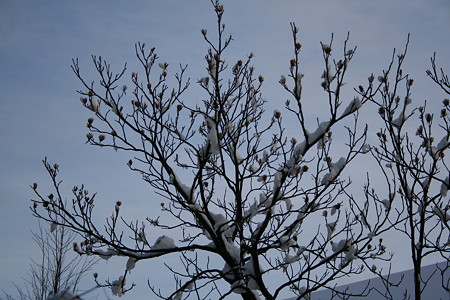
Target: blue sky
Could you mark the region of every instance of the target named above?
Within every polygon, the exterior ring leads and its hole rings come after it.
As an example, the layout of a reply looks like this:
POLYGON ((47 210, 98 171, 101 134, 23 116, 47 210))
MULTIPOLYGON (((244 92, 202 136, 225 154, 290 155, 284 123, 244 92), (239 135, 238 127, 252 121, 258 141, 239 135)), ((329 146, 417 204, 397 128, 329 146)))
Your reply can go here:
MULTIPOLYGON (((75 90, 81 87, 70 69, 71 58, 79 57, 83 71, 90 80, 94 79, 90 62, 90 54, 101 55, 118 69, 128 60, 130 73, 136 65, 134 54, 134 43, 141 41, 156 47, 160 58, 175 67, 178 63, 189 64, 188 74, 194 82, 205 73, 204 53, 207 49, 199 30, 206 27, 210 33, 214 31, 214 18, 209 1, 192 0, 188 1, 85 1, 12 1, 0 0, 0 206, 0 222, 2 245, 0 249, 0 269, 9 271, 0 273, 0 290, 13 291, 11 281, 17 281, 28 272, 29 257, 36 255, 37 248, 31 239, 30 231, 37 225, 28 208, 32 193, 28 185, 37 181, 43 189, 49 184, 40 161, 46 156, 61 165, 62 177, 68 191, 73 184, 86 183, 92 190, 99 193, 99 220, 110 213, 114 201, 133 197, 133 205, 127 212, 131 217, 144 216, 143 211, 160 202, 150 188, 141 183, 138 175, 129 173, 125 165, 128 155, 85 146, 85 121, 90 115, 81 105, 75 90)), ((266 77, 263 92, 271 107, 288 97, 277 83, 281 74, 286 74, 292 51, 292 45, 289 22, 294 21, 300 29, 300 40, 303 45, 302 67, 306 76, 304 81, 306 98, 319 97, 321 74, 323 70, 319 41, 329 42, 331 33, 335 33, 335 44, 341 46, 349 30, 352 45, 357 45, 358 49, 348 79, 349 85, 354 86, 364 82, 371 72, 378 73, 388 64, 393 48, 403 49, 408 32, 412 35, 406 67, 416 80, 413 97, 418 101, 429 100, 431 104, 441 102, 443 95, 425 76, 430 56, 436 51, 440 65, 450 71, 448 57, 450 46, 450 2, 445 0, 386 0, 376 1, 338 0, 308 1, 286 0, 277 1, 259 0, 239 1, 225 1, 225 24, 235 40, 228 53, 230 62, 255 52, 254 64, 258 73, 266 77)), ((193 103, 201 99, 194 86, 191 96, 193 103)), ((403 259, 398 269, 410 268, 403 259)), ((144 271, 135 277, 149 278, 144 271)))

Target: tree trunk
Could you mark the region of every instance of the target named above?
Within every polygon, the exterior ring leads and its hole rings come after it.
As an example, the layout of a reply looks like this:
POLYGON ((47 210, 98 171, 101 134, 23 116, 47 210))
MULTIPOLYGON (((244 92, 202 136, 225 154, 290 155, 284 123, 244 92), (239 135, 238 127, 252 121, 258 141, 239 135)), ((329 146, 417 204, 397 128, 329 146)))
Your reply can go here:
POLYGON ((257 299, 255 295, 252 293, 254 292, 248 291, 246 292, 242 294, 241 293, 242 299, 247 300, 255 300, 257 299))
POLYGON ((422 260, 418 259, 414 262, 414 299, 417 300, 421 300, 421 261, 422 260))

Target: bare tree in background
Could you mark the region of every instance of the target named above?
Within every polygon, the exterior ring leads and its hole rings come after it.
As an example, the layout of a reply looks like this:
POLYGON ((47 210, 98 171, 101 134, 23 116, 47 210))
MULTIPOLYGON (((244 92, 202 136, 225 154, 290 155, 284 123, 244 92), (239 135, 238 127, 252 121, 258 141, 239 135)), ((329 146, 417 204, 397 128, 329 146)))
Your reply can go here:
MULTIPOLYGON (((45 196, 34 186, 36 197, 33 204, 34 215, 49 222, 61 224, 84 235, 84 241, 74 244, 74 250, 82 255, 95 255, 105 258, 120 256, 127 258, 124 273, 115 281, 96 279, 98 285, 111 287, 113 294, 120 296, 132 288, 130 271, 145 261, 160 260, 178 254, 181 263, 166 266, 175 277, 173 291, 163 291, 149 284, 151 291, 161 299, 223 299, 235 293, 246 299, 277 299, 282 292, 289 291, 300 298, 308 298, 310 294, 320 288, 330 289, 343 298, 351 296, 350 292, 336 290, 336 279, 362 273, 367 268, 375 272, 374 262, 391 258, 382 242, 377 236, 404 221, 403 214, 393 215, 390 205, 395 193, 408 200, 407 185, 391 186, 388 202, 381 200, 366 184, 362 200, 355 199, 349 188, 351 181, 342 175, 354 158, 372 151, 383 165, 395 158, 398 165, 390 169, 403 168, 402 160, 408 172, 422 166, 413 160, 407 144, 402 147, 411 158, 397 158, 387 146, 388 137, 403 143, 405 137, 399 133, 403 123, 394 129, 392 117, 385 117, 388 133, 381 133, 381 151, 366 144, 367 127, 359 122, 359 108, 370 100, 375 101, 378 92, 389 102, 390 96, 386 72, 379 82, 370 76, 366 87, 360 86, 350 99, 341 95, 352 92, 344 89, 344 79, 356 50, 345 41, 341 55, 337 55, 332 41, 321 48, 324 61, 322 84, 326 115, 312 121, 304 103, 311 100, 302 98, 301 43, 297 40, 298 28, 291 23, 294 51, 288 66, 288 75, 281 76, 280 83, 289 98, 284 109, 266 112, 267 104, 261 93, 264 77, 255 75, 251 53, 246 59, 228 62, 225 52, 233 38, 224 35, 223 7, 218 1, 212 1, 217 18, 217 40, 213 41, 205 28, 201 32, 209 48, 206 57, 206 73, 197 82, 206 95, 201 103, 192 104, 182 99, 191 82, 185 76, 187 67, 182 65, 172 78, 170 64, 160 61, 154 48, 147 50, 145 44, 136 44, 136 54, 142 66, 142 71, 128 73, 126 66, 116 74, 102 57, 91 57, 100 80, 92 81, 83 77, 77 60, 73 61, 72 69, 83 85, 80 91, 82 104, 94 114, 87 120, 87 142, 92 145, 125 151, 135 156, 127 162, 130 169, 139 173, 163 200, 161 204, 164 220, 152 215, 141 221, 127 221, 121 214, 121 207, 133 203, 117 201, 112 214, 104 226, 94 223, 94 200, 97 194, 90 194, 84 185, 74 187, 71 201, 68 206, 61 193, 58 165, 43 161, 53 183, 55 193, 45 196), (148 236, 148 226, 155 226, 161 233, 160 237, 148 236), (297 128, 295 136, 288 135, 285 126, 297 128), (131 76, 131 85, 126 85, 127 76, 131 76)), ((406 112, 394 98, 391 105, 380 104, 387 111, 406 112)), ((443 197, 431 199, 433 212, 446 210, 437 202, 443 197)), ((426 169, 431 181, 448 182, 426 169)), ((364 297, 371 289, 367 288, 357 294, 364 297)), ((439 156, 431 158, 437 164, 444 161, 439 156)), ((435 222, 440 229, 446 222, 435 222)))
MULTIPOLYGON (((409 41, 404 51, 398 55, 394 52, 391 64, 377 80, 383 84, 379 94, 371 99, 379 108, 378 112, 383 125, 377 134, 380 146, 372 148, 372 152, 378 163, 386 181, 387 187, 386 192, 378 193, 374 190, 369 193, 370 199, 383 204, 387 209, 390 220, 394 220, 396 229, 408 237, 414 271, 414 299, 418 300, 422 299, 423 291, 430 279, 420 275, 424 259, 431 255, 438 256, 448 264, 442 273, 449 272, 450 256, 450 216, 448 196, 450 171, 447 156, 449 148, 450 125, 449 112, 449 99, 444 99, 442 108, 438 113, 429 111, 426 101, 422 106, 413 103, 412 89, 414 80, 402 70, 409 41)), ((449 81, 443 70, 436 67, 435 56, 431 60, 432 68, 426 72, 444 92, 447 97, 450 93, 449 81)), ((450 292, 448 282, 443 282, 443 288, 450 292)))
POLYGON ((16 283, 16 295, 4 293, 7 299, 45 300, 52 295, 56 295, 62 292, 76 292, 80 291, 79 282, 89 271, 95 263, 97 259, 90 257, 82 257, 73 252, 73 243, 76 238, 76 233, 63 226, 58 226, 56 222, 61 222, 57 221, 51 223, 50 230, 42 227, 39 222, 38 232, 33 232, 33 239, 38 246, 40 255, 39 260, 32 260, 30 267, 30 273, 23 279, 24 283, 23 289, 16 283))

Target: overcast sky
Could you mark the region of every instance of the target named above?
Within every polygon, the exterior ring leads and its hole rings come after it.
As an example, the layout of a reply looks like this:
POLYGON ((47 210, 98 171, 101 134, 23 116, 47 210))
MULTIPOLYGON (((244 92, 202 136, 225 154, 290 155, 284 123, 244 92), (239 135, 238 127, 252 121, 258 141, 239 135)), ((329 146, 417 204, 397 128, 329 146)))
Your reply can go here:
MULTIPOLYGON (((134 54, 134 43, 141 41, 156 49, 161 59, 175 66, 180 63, 189 65, 188 74, 194 82, 205 74, 204 54, 207 49, 200 33, 202 27, 214 32, 215 21, 209 1, 201 0, 177 1, 173 0, 155 1, 147 0, 125 1, 19 1, 0 0, 0 229, 0 289, 13 292, 12 281, 17 281, 28 272, 29 259, 38 253, 30 232, 37 225, 28 208, 33 195, 29 185, 35 181, 44 189, 49 186, 41 161, 45 156, 61 165, 61 174, 67 189, 76 184, 86 183, 91 190, 99 193, 99 216, 103 217, 109 214, 115 201, 125 199, 131 203, 125 212, 133 219, 141 216, 160 200, 149 188, 141 183, 138 175, 129 173, 125 165, 128 155, 91 147, 84 144, 86 131, 85 122, 90 115, 81 105, 75 89, 82 88, 70 69, 71 59, 79 57, 83 72, 90 81, 94 79, 90 62, 90 54, 101 55, 118 69, 128 60, 130 73, 137 64, 134 54)), ((420 102, 428 100, 439 105, 444 95, 425 77, 425 71, 429 66, 429 59, 436 51, 439 64, 450 72, 449 58, 450 40, 450 2, 446 0, 388 0, 370 1, 348 0, 307 1, 297 0, 225 0, 225 24, 235 40, 228 53, 229 61, 236 61, 251 52, 255 54, 254 64, 257 72, 267 78, 262 93, 273 107, 283 103, 287 96, 277 82, 281 74, 286 74, 292 51, 292 43, 289 22, 294 21, 300 29, 300 40, 303 44, 302 61, 306 99, 320 98, 320 76, 323 71, 319 41, 328 42, 333 32, 336 47, 341 47, 346 35, 350 31, 350 44, 358 47, 348 79, 351 88, 365 82, 369 73, 379 74, 387 65, 394 48, 403 49, 408 33, 412 35, 406 67, 416 80, 412 97, 420 102)), ((156 274, 136 268, 136 277, 151 278, 156 274)), ((143 287, 126 299, 145 299, 143 287)), ((395 266, 400 270, 410 268, 406 257, 395 266)), ((189 99, 191 104, 202 99, 197 99, 189 99)), ((115 268, 113 261, 107 267, 115 268)), ((310 111, 313 116, 320 111, 310 111)))

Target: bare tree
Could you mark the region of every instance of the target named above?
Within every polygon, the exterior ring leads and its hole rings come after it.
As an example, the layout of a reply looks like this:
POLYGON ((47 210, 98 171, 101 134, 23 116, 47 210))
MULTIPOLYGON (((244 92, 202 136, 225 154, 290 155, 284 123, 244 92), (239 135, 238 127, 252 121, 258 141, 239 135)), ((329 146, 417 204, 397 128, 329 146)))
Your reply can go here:
MULTIPOLYGON (((421 269, 425 258, 432 255, 438 255, 449 264, 450 250, 449 225, 450 217, 448 197, 450 169, 445 155, 449 148, 450 125, 449 112, 449 99, 443 100, 443 106, 438 114, 429 111, 426 101, 421 107, 412 103, 412 90, 414 79, 407 74, 403 72, 403 67, 410 38, 403 52, 397 55, 395 51, 389 67, 377 78, 382 84, 379 95, 370 99, 379 107, 378 111, 383 124, 377 135, 379 139, 379 146, 372 148, 372 152, 386 180, 388 192, 383 194, 373 191, 368 195, 375 201, 384 204, 388 211, 390 220, 394 220, 395 229, 408 236, 414 272, 414 299, 419 300, 429 279, 421 276, 421 269)), ((450 93, 449 80, 442 69, 437 69, 434 55, 431 60, 432 69, 427 71, 428 76, 441 87, 447 97, 450 93)), ((449 292, 448 282, 442 285, 449 292)))
POLYGON ((7 299, 27 299, 44 300, 51 296, 63 292, 80 292, 79 282, 86 275, 95 263, 96 259, 89 257, 81 257, 73 252, 73 243, 76 237, 76 233, 63 226, 58 226, 58 218, 55 222, 51 223, 50 230, 43 228, 39 222, 38 232, 33 232, 33 239, 38 246, 40 255, 39 260, 32 260, 30 267, 30 272, 27 277, 23 278, 24 282, 24 289, 17 284, 15 284, 17 295, 8 294, 4 292, 7 299))
MULTIPOLYGON (((114 294, 121 295, 134 286, 125 284, 130 271, 144 260, 159 260, 169 255, 178 254, 182 264, 166 265, 175 276, 175 286, 170 293, 150 285, 151 292, 163 299, 211 298, 223 299, 236 292, 244 299, 276 299, 283 291, 290 291, 299 298, 306 298, 319 288, 327 288, 344 297, 352 296, 350 292, 335 290, 336 280, 372 268, 373 261, 390 259, 382 240, 375 238, 402 220, 389 220, 383 200, 369 203, 373 195, 368 184, 364 189, 365 201, 357 201, 349 191, 351 181, 342 175, 356 156, 370 153, 370 146, 366 145, 367 127, 359 124, 359 109, 385 86, 385 82, 376 83, 371 77, 366 88, 359 87, 351 99, 343 99, 344 79, 356 50, 345 39, 341 56, 337 54, 333 42, 321 44, 324 66, 322 86, 327 115, 312 121, 304 107, 300 61, 301 44, 298 40, 298 28, 292 23, 293 57, 289 62, 288 75, 282 76, 279 82, 289 98, 285 103, 285 108, 266 113, 266 101, 262 96, 263 76, 257 76, 251 61, 253 54, 233 63, 226 61, 226 50, 233 39, 225 34, 225 26, 222 20, 224 8, 218 1, 212 1, 217 20, 217 40, 213 41, 205 28, 201 32, 209 48, 206 57, 206 74, 197 81, 205 94, 205 99, 194 106, 184 101, 183 97, 191 82, 186 77, 187 66, 180 65, 180 70, 171 77, 168 63, 159 61, 155 48, 148 50, 143 42, 136 45, 136 55, 142 66, 142 72, 131 72, 131 87, 125 83, 129 74, 126 66, 116 74, 102 57, 91 56, 100 81, 91 81, 83 77, 77 60, 73 61, 72 69, 83 85, 80 91, 82 104, 94 114, 87 120, 87 142, 92 145, 125 151, 135 156, 127 162, 130 170, 138 172, 163 200, 161 207, 163 213, 171 217, 162 221, 156 214, 141 221, 128 221, 120 215, 121 206, 129 204, 117 201, 113 213, 102 227, 93 222, 95 194, 90 194, 84 185, 74 187, 69 206, 63 199, 58 176, 59 168, 45 160, 44 164, 53 182, 54 192, 46 197, 34 186, 33 214, 39 218, 52 222, 60 223, 84 236, 84 241, 74 244, 75 251, 82 255, 121 256, 128 258, 123 276, 114 281, 96 279, 100 286, 110 286, 114 294), (155 239, 147 237, 146 226, 154 226, 165 233, 155 239), (289 136, 285 128, 287 124, 298 127, 296 136, 289 136), (123 232, 125 224, 129 234, 123 232)), ((366 288, 358 294, 363 296, 370 291, 366 288)))

